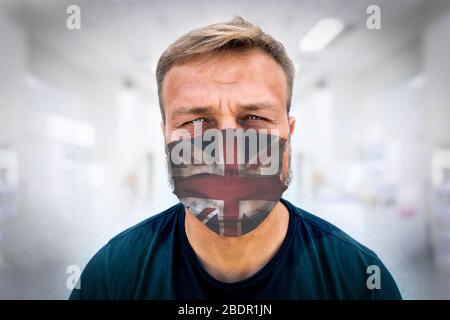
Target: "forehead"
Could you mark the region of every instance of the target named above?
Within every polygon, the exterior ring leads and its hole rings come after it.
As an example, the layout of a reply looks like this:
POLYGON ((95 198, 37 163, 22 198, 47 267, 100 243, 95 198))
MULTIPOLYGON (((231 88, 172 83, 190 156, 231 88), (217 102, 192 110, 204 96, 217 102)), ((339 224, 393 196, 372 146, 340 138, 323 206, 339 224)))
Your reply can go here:
POLYGON ((245 52, 228 52, 204 57, 179 65, 172 67, 166 75, 163 85, 162 95, 166 111, 180 105, 184 107, 214 104, 218 101, 226 100, 232 103, 252 103, 254 99, 263 99, 285 108, 287 97, 287 84, 286 77, 282 68, 271 56, 260 50, 250 50, 245 52))

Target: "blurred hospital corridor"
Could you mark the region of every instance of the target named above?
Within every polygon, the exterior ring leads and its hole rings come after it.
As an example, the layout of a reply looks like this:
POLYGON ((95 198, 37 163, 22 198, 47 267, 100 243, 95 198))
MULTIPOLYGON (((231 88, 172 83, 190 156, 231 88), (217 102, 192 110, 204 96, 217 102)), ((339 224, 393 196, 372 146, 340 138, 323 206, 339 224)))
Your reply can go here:
POLYGON ((165 1, 121 0, 72 1, 62 0, 0 0, 0 299, 67 299, 71 290, 71 274, 84 268, 89 259, 113 236, 152 215, 159 213, 178 202, 168 183, 165 150, 155 76, 156 63, 163 50, 186 31, 212 23, 227 21, 238 15, 254 22, 283 43, 296 68, 291 113, 297 120, 292 149, 293 181, 282 197, 334 224, 376 253, 392 273, 405 299, 450 299, 450 62, 450 0, 328 0, 240 1, 172 0, 165 1), (380 9, 380 28, 368 28, 371 4, 380 9), (71 29, 69 20, 72 4, 80 10, 80 24, 71 29), (330 30, 333 36, 324 40, 330 30))

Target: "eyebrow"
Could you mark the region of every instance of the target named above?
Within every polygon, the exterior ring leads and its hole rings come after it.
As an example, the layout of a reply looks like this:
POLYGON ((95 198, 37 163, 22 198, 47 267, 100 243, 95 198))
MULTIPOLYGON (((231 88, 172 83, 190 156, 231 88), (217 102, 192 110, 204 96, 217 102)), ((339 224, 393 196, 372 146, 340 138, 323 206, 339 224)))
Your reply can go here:
POLYGON ((212 107, 207 106, 205 107, 182 107, 173 112, 171 116, 172 119, 175 119, 180 116, 185 115, 192 115, 209 114, 213 113, 212 107))
POLYGON ((240 105, 238 105, 239 109, 247 111, 258 111, 264 109, 264 110, 275 111, 277 110, 277 107, 274 105, 270 103, 265 102, 261 102, 259 103, 255 103, 240 105))
MULTIPOLYGON (((215 113, 212 106, 205 106, 203 107, 199 106, 194 107, 181 107, 172 113, 171 118, 174 120, 180 116, 187 115, 206 115, 215 113)), ((238 105, 238 110, 249 111, 256 111, 263 110, 276 111, 277 107, 271 103, 263 102, 258 103, 242 104, 238 105)))

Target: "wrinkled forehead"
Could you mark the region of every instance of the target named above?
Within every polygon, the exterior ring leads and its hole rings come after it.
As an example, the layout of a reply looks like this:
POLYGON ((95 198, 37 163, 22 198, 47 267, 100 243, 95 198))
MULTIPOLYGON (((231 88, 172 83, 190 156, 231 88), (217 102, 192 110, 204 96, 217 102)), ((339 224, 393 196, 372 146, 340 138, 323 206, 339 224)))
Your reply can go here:
POLYGON ((211 55, 173 66, 167 74, 163 83, 162 94, 166 115, 176 108, 190 106, 195 107, 207 105, 216 105, 223 102, 241 104, 251 104, 256 99, 265 99, 285 110, 287 102, 287 83, 285 74, 281 67, 272 57, 260 50, 211 55))

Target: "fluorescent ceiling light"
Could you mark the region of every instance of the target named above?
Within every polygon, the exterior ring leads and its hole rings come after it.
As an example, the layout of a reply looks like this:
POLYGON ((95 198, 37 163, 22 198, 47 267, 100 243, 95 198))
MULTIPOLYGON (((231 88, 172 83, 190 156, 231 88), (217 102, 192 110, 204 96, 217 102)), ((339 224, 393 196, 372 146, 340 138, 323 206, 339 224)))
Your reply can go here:
POLYGON ((37 89, 41 87, 42 86, 42 82, 39 78, 34 75, 30 73, 27 73, 25 77, 25 85, 29 88, 33 89, 37 89))
POLYGON ((344 25, 342 21, 338 19, 332 18, 326 18, 319 21, 303 38, 300 43, 300 50, 308 52, 317 52, 323 49, 344 29, 344 25))
POLYGON ((408 84, 411 88, 418 89, 422 88, 424 85, 426 80, 424 75, 420 73, 421 74, 418 74, 409 81, 408 84))

